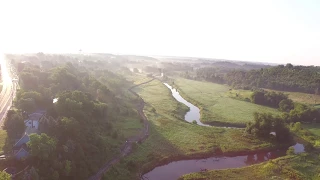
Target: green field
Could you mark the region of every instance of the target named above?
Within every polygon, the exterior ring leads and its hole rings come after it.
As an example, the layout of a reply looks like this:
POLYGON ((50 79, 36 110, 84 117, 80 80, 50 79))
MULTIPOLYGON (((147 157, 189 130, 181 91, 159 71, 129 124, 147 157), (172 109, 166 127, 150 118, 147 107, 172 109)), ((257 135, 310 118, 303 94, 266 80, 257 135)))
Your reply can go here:
MULTIPOLYGON (((279 91, 275 91, 277 92, 282 92, 287 95, 288 95, 289 98, 296 102, 298 102, 306 104, 314 105, 316 102, 316 104, 320 104, 320 95, 316 95, 312 94, 297 92, 291 92, 279 91)), ((274 91, 274 90, 265 89, 268 91, 274 91)))
POLYGON ((251 103, 240 99, 244 99, 250 96, 251 91, 237 90, 231 90, 229 86, 223 85, 207 82, 198 81, 183 79, 179 78, 174 80, 174 85, 185 99, 198 106, 201 110, 201 120, 203 123, 214 124, 219 124, 223 125, 227 124, 234 125, 243 125, 249 121, 253 120, 253 112, 263 112, 275 114, 276 115, 281 113, 276 109, 251 103), (238 93, 240 97, 236 97, 236 93, 238 93))
POLYGON ((141 144, 136 145, 132 154, 125 158, 118 164, 108 171, 104 178, 107 179, 139 179, 138 174, 150 170, 156 166, 176 159, 185 159, 197 157, 201 157, 213 155, 216 149, 220 148, 224 152, 234 152, 255 150, 260 149, 274 147, 271 142, 260 140, 250 136, 243 136, 243 129, 232 129, 208 127, 204 127, 188 123, 182 119, 188 108, 177 101, 171 96, 170 90, 157 80, 156 80, 136 88, 136 92, 143 98, 146 103, 144 111, 150 123, 150 134, 146 141, 141 144))
POLYGON ((320 158, 318 154, 311 154, 303 153, 303 154, 291 156, 287 156, 268 161, 257 165, 248 166, 248 167, 232 169, 207 171, 207 172, 194 173, 182 176, 179 180, 217 180, 215 179, 223 180, 227 180, 231 179, 238 180, 268 180, 272 179, 276 180, 289 179, 295 179, 299 180, 312 179, 316 180, 320 179, 319 175, 320 169, 320 158))
POLYGON ((320 124, 303 124, 303 128, 306 128, 307 129, 314 134, 320 137, 320 124))

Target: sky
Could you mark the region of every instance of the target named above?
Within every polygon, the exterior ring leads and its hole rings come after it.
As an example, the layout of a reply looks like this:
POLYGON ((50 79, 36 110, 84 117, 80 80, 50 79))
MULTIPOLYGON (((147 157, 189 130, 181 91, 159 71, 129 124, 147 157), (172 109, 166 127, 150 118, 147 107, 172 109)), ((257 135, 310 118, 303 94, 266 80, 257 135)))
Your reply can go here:
POLYGON ((320 1, 316 0, 211 0, 161 0, 157 1, 149 0, 127 0, 102 1, 90 0, 86 1, 76 0, 56 0, 52 1, 44 0, 0 0, 0 52, 20 53, 33 52, 64 53, 78 53, 80 49, 85 53, 96 52, 123 54, 159 55, 197 57, 279 63, 287 63, 307 65, 320 65, 320 1))

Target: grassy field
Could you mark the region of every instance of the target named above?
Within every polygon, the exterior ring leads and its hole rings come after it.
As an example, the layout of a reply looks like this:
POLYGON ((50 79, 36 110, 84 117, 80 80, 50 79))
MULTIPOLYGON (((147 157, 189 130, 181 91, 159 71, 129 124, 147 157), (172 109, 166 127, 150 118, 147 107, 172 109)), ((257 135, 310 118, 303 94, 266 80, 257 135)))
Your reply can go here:
POLYGON ((264 180, 268 180, 272 179, 276 180, 285 179, 294 179, 298 180, 313 179, 320 179, 319 175, 320 171, 320 158, 318 154, 311 154, 303 153, 303 154, 291 156, 287 156, 256 165, 254 165, 242 168, 221 170, 216 170, 204 172, 190 174, 182 176, 179 180, 217 180, 215 179, 224 180, 234 179, 239 180, 257 180, 255 179, 264 180))
POLYGON ((174 80, 174 85, 185 99, 197 105, 201 110, 201 121, 204 123, 222 125, 226 124, 237 125, 243 125, 249 121, 253 120, 253 112, 263 112, 275 114, 280 114, 280 112, 276 109, 271 108, 251 103, 244 100, 238 100, 240 99, 244 99, 250 95, 251 91, 237 90, 230 90, 229 86, 206 82, 196 81, 184 79, 179 78, 174 80), (236 97, 237 93, 242 95, 236 97))
MULTIPOLYGON (((298 102, 306 104, 314 105, 316 102, 316 104, 320 104, 320 95, 309 94, 305 93, 297 92, 291 92, 279 91, 275 91, 277 92, 282 92, 287 95, 288 95, 289 98, 296 102, 298 102)), ((274 91, 274 90, 265 89, 268 91, 274 91)))
POLYGON ((135 146, 132 154, 125 158, 118 164, 108 171, 104 178, 107 179, 138 179, 139 172, 145 172, 152 169, 156 166, 174 160, 210 156, 214 155, 216 149, 221 149, 224 153, 231 152, 247 151, 275 147, 272 143, 254 138, 249 136, 243 136, 243 129, 237 129, 218 128, 210 127, 204 127, 188 123, 182 119, 188 108, 179 103, 171 96, 171 92, 160 82, 156 80, 145 85, 135 88, 136 92, 143 98, 146 103, 144 111, 150 123, 150 134, 146 141, 135 146))
POLYGON ((147 81, 153 79, 150 77, 145 76, 147 75, 141 74, 133 73, 135 74, 125 76, 127 80, 133 83, 134 84, 139 84, 147 81))

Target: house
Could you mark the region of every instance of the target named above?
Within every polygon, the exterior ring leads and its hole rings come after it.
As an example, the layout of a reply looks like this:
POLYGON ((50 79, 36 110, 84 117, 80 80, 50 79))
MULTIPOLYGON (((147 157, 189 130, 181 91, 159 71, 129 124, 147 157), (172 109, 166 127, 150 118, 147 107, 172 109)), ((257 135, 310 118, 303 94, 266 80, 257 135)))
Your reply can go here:
POLYGON ((20 160, 25 158, 29 156, 29 154, 28 150, 27 150, 23 147, 21 147, 14 155, 16 159, 20 160))
POLYGON ((28 115, 28 119, 27 119, 24 121, 26 128, 24 135, 19 139, 13 147, 13 154, 15 158, 20 160, 29 156, 29 150, 27 144, 30 140, 30 139, 29 135, 33 133, 38 133, 39 131, 39 123, 41 119, 45 118, 45 111, 38 111, 28 115))
POLYGON ((30 139, 29 135, 25 133, 17 142, 13 147, 13 154, 15 158, 21 160, 19 159, 25 158, 29 155, 28 151, 27 142, 31 141, 30 140, 30 139))
POLYGON ((29 134, 34 133, 38 133, 39 127, 39 123, 42 118, 44 118, 45 114, 45 111, 39 111, 28 115, 28 120, 27 118, 24 122, 26 127, 27 127, 26 129, 26 133, 29 134))

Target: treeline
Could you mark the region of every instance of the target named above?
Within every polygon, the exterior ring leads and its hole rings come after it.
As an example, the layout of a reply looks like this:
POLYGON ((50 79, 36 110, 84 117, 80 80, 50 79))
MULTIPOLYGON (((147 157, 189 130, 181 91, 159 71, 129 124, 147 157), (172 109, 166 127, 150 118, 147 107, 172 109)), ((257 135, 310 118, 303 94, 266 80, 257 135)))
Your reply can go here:
POLYGON ((295 102, 294 102, 290 99, 284 94, 280 92, 276 92, 272 91, 272 92, 261 90, 255 90, 251 95, 251 102, 257 104, 268 106, 275 108, 277 108, 281 111, 284 112, 282 120, 283 119, 287 122, 320 122, 320 111, 315 108, 314 107, 299 103, 295 102))
MULTIPOLYGON (((125 89, 129 84, 124 78, 100 67, 95 73, 92 69, 85 65, 79 65, 76 61, 72 64, 73 56, 68 63, 64 64, 59 63, 57 67, 52 68, 45 70, 38 65, 32 63, 32 60, 25 62, 19 61, 15 61, 16 69, 18 69, 19 81, 21 89, 19 89, 14 103, 17 110, 9 111, 4 124, 9 136, 7 144, 12 146, 17 138, 19 138, 24 130, 24 124, 25 114, 31 113, 39 109, 47 111, 46 118, 42 119, 39 125, 40 134, 32 134, 28 145, 31 156, 25 160, 32 167, 25 173, 24 178, 35 179, 85 179, 97 172, 100 167, 109 159, 119 152, 120 147, 125 140, 118 122, 135 118, 139 123, 139 117, 134 108, 136 98, 128 93, 125 89), (54 98, 57 102, 53 103, 54 98)), ((66 62, 68 57, 63 57, 66 62)), ((6 148, 7 153, 11 148, 6 148)))
POLYGON ((320 67, 310 66, 293 66, 291 63, 286 65, 281 65, 274 67, 257 69, 248 71, 240 70, 234 70, 218 68, 202 68, 198 69, 195 78, 200 79, 205 79, 205 80, 217 83, 225 83, 230 85, 236 88, 249 89, 261 88, 265 88, 284 91, 292 91, 309 93, 314 94, 314 93, 319 94, 320 84, 320 67))
POLYGON ((256 90, 251 94, 250 98, 252 103, 263 105, 275 108, 279 108, 279 110, 284 111, 290 111, 292 108, 293 110, 293 102, 292 100, 288 98, 288 96, 281 92, 268 91, 260 90, 256 90))

